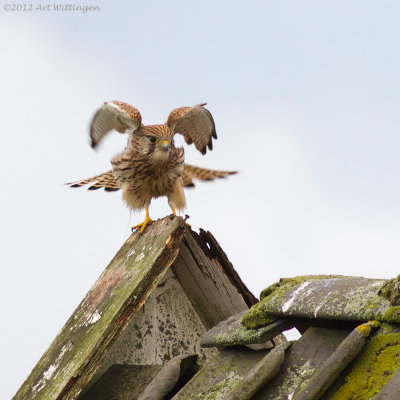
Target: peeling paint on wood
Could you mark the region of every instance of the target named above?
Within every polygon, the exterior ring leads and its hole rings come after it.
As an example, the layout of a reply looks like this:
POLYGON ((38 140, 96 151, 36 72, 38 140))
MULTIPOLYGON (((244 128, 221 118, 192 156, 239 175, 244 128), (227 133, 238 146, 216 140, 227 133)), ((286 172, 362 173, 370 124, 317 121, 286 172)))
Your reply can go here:
POLYGON ((138 365, 162 365, 176 356, 194 353, 199 355, 200 363, 216 354, 216 350, 210 349, 205 350, 200 347, 200 339, 206 330, 195 310, 186 296, 179 282, 170 268, 164 276, 158 287, 154 289, 141 310, 134 315, 108 352, 93 379, 85 389, 86 392, 105 372, 108 368, 115 364, 138 365))
POLYGON ((144 234, 133 233, 114 258, 60 332, 15 396, 14 400, 48 399, 69 400, 75 399, 81 390, 95 373, 107 350, 119 335, 126 322, 144 303, 153 288, 159 281, 178 254, 178 248, 185 231, 184 219, 168 217, 157 221, 147 228, 144 234))
POLYGON ((79 396, 83 396, 111 364, 126 363, 160 365, 179 354, 198 353, 200 365, 216 353, 216 349, 201 349, 200 338, 210 327, 233 314, 248 309, 248 304, 254 304, 256 300, 245 286, 211 234, 201 231, 200 235, 187 228, 181 217, 167 217, 150 224, 143 234, 132 234, 90 290, 15 396, 13 400, 74 400, 79 396))
POLYGON ((183 289, 199 315, 206 329, 210 329, 219 322, 224 320, 228 317, 241 311, 248 309, 248 304, 253 304, 258 300, 249 295, 249 291, 240 279, 229 262, 224 253, 220 253, 216 249, 212 254, 206 245, 210 241, 209 237, 200 236, 196 233, 192 231, 187 231, 179 249, 179 254, 172 266, 172 269, 176 275, 183 289), (224 267, 221 267, 222 263, 226 263, 224 267))

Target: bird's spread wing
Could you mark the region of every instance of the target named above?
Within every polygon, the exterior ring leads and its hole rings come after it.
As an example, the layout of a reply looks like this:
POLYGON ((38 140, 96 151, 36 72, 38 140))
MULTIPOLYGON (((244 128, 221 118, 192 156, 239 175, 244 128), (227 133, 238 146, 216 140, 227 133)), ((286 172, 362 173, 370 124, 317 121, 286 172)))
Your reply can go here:
POLYGON ((79 187, 91 184, 88 188, 88 190, 96 190, 103 187, 105 191, 116 191, 120 189, 117 183, 114 175, 111 169, 108 171, 90 178, 74 182, 66 183, 71 187, 79 187))
POLYGON ((141 114, 136 108, 126 103, 115 101, 107 102, 95 113, 90 125, 90 131, 91 145, 94 149, 107 133, 114 129, 121 133, 125 133, 127 131, 136 131, 141 125, 141 114))
MULTIPOLYGON (((194 187, 193 179, 196 179, 206 181, 214 180, 216 178, 223 178, 229 175, 237 173, 237 171, 224 171, 207 169, 186 164, 184 164, 184 168, 182 176, 183 186, 188 187, 194 187)), ((89 185, 88 190, 96 190, 103 187, 105 191, 116 191, 120 189, 112 170, 108 171, 90 178, 78 181, 67 183, 67 185, 74 188, 89 185)))
POLYGON ((193 179, 196 179, 206 181, 214 180, 216 178, 223 178, 229 175, 237 173, 237 171, 224 171, 207 169, 190 165, 188 164, 184 164, 184 169, 182 177, 184 187, 194 187, 193 179))
POLYGON ((196 106, 177 108, 170 113, 166 124, 173 133, 179 133, 183 135, 186 142, 188 144, 194 143, 195 147, 204 155, 207 150, 207 146, 211 151, 213 147, 212 142, 212 138, 216 139, 217 138, 214 121, 212 115, 207 109, 203 107, 206 103, 195 105, 196 106))

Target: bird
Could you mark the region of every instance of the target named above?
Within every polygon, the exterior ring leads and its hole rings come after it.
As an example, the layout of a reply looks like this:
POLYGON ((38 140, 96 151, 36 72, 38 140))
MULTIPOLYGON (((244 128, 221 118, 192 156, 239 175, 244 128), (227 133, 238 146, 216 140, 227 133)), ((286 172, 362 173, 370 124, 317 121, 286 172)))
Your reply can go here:
POLYGON ((175 146, 174 137, 177 133, 183 135, 185 142, 189 145, 193 143, 196 149, 205 155, 208 149, 213 150, 213 139, 217 139, 215 123, 210 111, 204 107, 206 103, 197 104, 193 106, 176 108, 170 112, 166 123, 154 125, 143 125, 142 116, 137 108, 127 103, 119 101, 105 102, 95 113, 90 124, 90 134, 91 146, 94 150, 109 132, 115 130, 120 133, 128 133, 128 140, 125 149, 111 159, 112 169, 87 179, 66 183, 71 187, 79 187, 89 185, 88 190, 94 190, 102 188, 106 191, 113 191, 122 190, 122 197, 128 207, 135 211, 145 209, 146 214, 143 222, 132 227, 132 231, 139 228, 141 234, 152 220, 149 215, 149 208, 152 198, 166 196, 173 215, 177 215, 176 210, 183 211, 187 205, 183 187, 194 187, 193 179, 208 181, 237 173, 237 171, 227 171, 215 170, 198 167, 185 163, 184 148, 175 146))

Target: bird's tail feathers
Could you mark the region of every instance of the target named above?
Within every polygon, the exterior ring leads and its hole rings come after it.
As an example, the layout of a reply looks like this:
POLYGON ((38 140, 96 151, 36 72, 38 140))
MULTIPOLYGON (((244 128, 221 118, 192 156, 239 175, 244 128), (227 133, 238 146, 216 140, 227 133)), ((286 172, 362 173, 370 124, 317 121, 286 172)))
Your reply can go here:
MULTIPOLYGON (((198 167, 185 163, 182 178, 184 187, 195 187, 193 180, 211 181, 217 178, 224 178, 229 175, 237 173, 237 171, 227 171, 215 170, 198 167)), ((119 185, 117 183, 112 170, 100 174, 83 180, 67 183, 65 184, 74 188, 89 185, 88 190, 96 190, 102 188, 106 191, 116 191, 120 189, 119 185)))
POLYGON ((88 188, 88 190, 96 190, 102 188, 106 191, 116 191, 120 189, 117 183, 114 175, 111 169, 108 171, 100 174, 83 180, 67 183, 65 184, 74 188, 83 186, 91 184, 88 188))
POLYGON ((224 178, 229 175, 236 174, 238 171, 226 171, 207 169, 184 163, 184 169, 182 177, 184 187, 194 187, 193 179, 196 179, 204 181, 209 181, 213 180, 217 178, 224 178))

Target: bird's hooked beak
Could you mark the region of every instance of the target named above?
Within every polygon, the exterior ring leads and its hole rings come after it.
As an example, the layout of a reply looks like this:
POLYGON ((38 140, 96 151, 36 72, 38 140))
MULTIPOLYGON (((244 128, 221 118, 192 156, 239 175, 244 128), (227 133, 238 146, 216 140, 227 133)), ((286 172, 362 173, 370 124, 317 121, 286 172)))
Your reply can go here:
POLYGON ((165 151, 168 151, 170 146, 170 144, 168 140, 163 140, 159 142, 159 146, 165 151))

